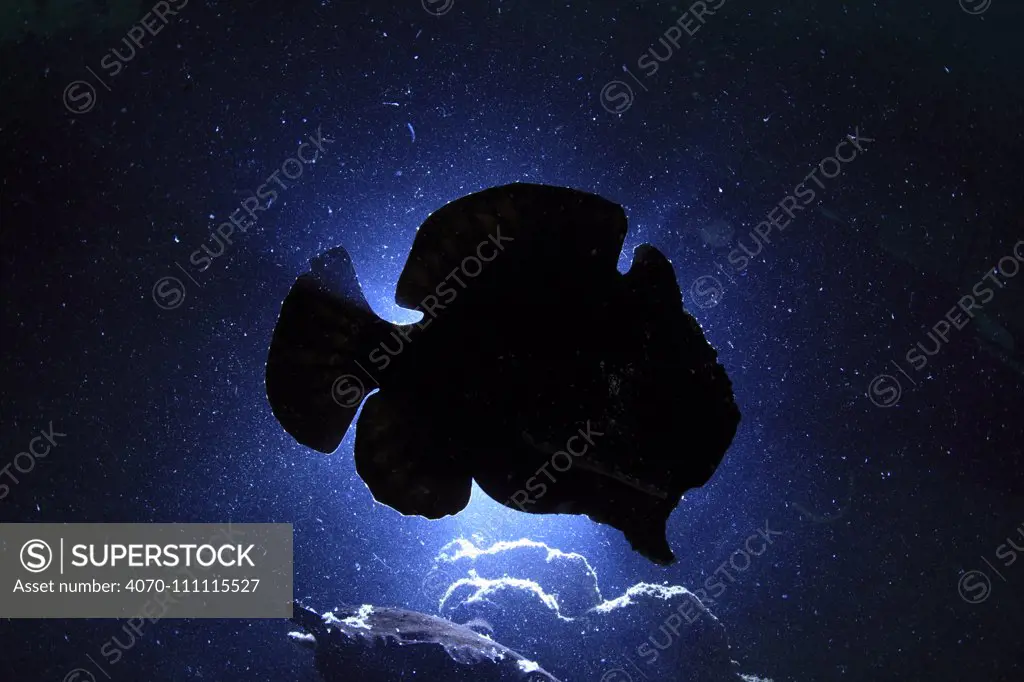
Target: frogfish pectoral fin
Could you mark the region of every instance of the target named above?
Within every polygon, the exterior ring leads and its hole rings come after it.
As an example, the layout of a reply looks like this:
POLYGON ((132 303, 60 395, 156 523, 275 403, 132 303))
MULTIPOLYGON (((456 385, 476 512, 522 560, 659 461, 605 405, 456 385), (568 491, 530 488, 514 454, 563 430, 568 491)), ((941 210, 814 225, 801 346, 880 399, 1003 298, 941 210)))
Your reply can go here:
POLYGON ((456 514, 466 507, 470 498, 472 479, 461 451, 453 447, 443 428, 431 420, 418 418, 415 406, 379 391, 366 400, 356 428, 355 457, 357 472, 368 487, 376 500, 406 515, 418 515, 433 519, 456 514))

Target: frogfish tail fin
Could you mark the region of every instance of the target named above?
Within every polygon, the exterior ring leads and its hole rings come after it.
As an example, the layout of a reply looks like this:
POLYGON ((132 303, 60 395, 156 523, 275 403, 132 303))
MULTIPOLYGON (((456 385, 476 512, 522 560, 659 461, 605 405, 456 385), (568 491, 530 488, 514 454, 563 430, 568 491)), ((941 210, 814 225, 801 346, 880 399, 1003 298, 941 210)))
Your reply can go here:
POLYGON ((376 316, 365 299, 349 255, 343 248, 337 247, 312 260, 310 271, 299 277, 285 298, 274 332, 267 359, 265 379, 268 399, 275 416, 287 432, 300 443, 324 453, 331 453, 337 449, 365 396, 378 387, 376 380, 363 369, 367 355, 392 325, 376 316))

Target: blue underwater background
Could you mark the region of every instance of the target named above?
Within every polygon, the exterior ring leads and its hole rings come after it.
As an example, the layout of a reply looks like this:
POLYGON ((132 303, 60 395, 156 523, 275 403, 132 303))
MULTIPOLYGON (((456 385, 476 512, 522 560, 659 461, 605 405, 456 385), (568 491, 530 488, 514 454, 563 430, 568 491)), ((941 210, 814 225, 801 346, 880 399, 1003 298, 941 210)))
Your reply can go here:
MULTIPOLYGON (((1024 680, 1019 634, 1024 622, 1024 471, 1021 467, 1024 364, 1024 174, 1023 7, 1009 0, 761 3, 742 0, 541 3, 522 0, 360 2, 17 2, 0 9, 0 467, 6 466, 0 523, 271 522, 294 524, 295 599, 321 611, 363 603, 487 621, 495 637, 565 681, 699 680, 701 646, 727 652, 742 674, 781 680, 1024 680), (431 212, 467 193, 518 180, 592 191, 624 206, 630 226, 619 269, 628 270, 634 246, 650 242, 672 260, 684 299, 729 373, 743 417, 736 438, 710 483, 687 494, 668 524, 677 563, 661 568, 632 552, 620 533, 580 517, 527 515, 507 509, 477 490, 464 513, 437 521, 405 517, 375 501, 354 470, 352 430, 334 455, 324 456, 294 443, 269 411, 263 377, 266 350, 284 295, 318 252, 345 245, 375 313, 397 323, 418 319, 394 304, 394 289, 417 228, 431 212), (215 231, 262 188, 266 210, 225 244, 215 231), (32 438, 50 427, 63 434, 46 457, 9 466, 32 438), (700 620, 666 627, 682 594, 674 585, 704 596, 700 620), (531 587, 497 584, 507 576, 559 596, 556 610, 531 587), (631 603, 583 617, 583 611, 625 595, 631 603)), ((132 632, 118 619, 0 619, 0 680, 106 680, 241 682, 318 679, 312 656, 287 635, 295 626, 282 620, 168 619, 132 632)), ((384 674, 395 680, 435 679, 396 660, 384 674)))

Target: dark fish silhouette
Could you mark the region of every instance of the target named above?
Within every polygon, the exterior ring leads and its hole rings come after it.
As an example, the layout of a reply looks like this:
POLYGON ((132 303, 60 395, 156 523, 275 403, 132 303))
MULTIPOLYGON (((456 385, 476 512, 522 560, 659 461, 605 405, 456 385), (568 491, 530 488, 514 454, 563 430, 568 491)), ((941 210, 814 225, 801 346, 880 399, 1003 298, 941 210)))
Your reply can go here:
POLYGON ((280 423, 298 442, 328 454, 338 447, 366 393, 381 389, 365 400, 355 439, 356 469, 377 500, 403 513, 435 518, 459 512, 468 504, 472 479, 495 501, 526 512, 582 514, 623 531, 635 549, 660 564, 674 560, 665 536, 666 521, 686 490, 707 483, 731 442, 740 418, 729 379, 695 320, 684 309, 671 263, 652 245, 637 246, 629 273, 619 274, 617 263, 628 227, 622 208, 598 196, 564 188, 519 183, 485 190, 456 200, 430 215, 418 231, 397 288, 396 303, 425 314, 419 324, 395 325, 379 319, 368 306, 347 253, 338 247, 315 259, 286 296, 269 351, 266 379, 269 402, 280 423))

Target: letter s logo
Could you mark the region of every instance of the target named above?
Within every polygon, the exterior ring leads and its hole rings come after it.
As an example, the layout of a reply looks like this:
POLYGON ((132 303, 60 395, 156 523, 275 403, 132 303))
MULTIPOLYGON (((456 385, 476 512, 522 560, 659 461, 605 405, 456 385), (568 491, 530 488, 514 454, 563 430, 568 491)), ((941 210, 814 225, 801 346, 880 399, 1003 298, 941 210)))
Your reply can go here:
POLYGON ((32 573, 39 573, 46 570, 52 562, 53 554, 51 549, 47 543, 38 539, 33 539, 25 543, 22 548, 20 554, 20 559, 23 566, 26 570, 32 573))

